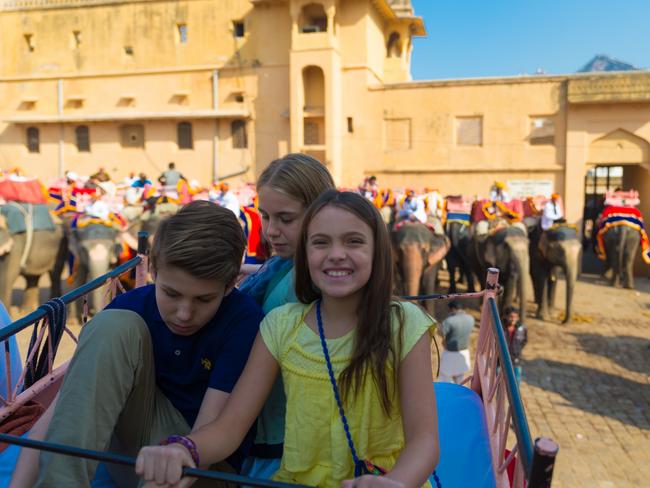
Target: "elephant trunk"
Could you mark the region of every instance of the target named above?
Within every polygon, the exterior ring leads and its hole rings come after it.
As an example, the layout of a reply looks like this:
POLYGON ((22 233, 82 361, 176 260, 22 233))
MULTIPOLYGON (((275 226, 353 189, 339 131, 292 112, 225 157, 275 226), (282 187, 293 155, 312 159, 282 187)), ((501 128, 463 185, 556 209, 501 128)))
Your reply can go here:
MULTIPOLYGON (((97 241, 88 248, 88 275, 87 280, 90 281, 110 271, 113 248, 112 247, 112 241, 97 241)), ((91 301, 92 305, 91 309, 95 312, 100 311, 105 305, 105 287, 101 287, 96 289, 91 293, 92 297, 91 301)))
POLYGON ((405 291, 407 295, 414 296, 419 294, 421 278, 424 266, 423 258, 420 245, 416 243, 404 244, 401 250, 403 256, 402 265, 402 273, 404 281, 405 291))
POLYGON ((519 298, 519 311, 522 321, 526 315, 527 291, 528 289, 526 281, 529 275, 529 255, 528 250, 529 244, 527 239, 508 239, 511 253, 511 258, 517 278, 517 291, 519 298))

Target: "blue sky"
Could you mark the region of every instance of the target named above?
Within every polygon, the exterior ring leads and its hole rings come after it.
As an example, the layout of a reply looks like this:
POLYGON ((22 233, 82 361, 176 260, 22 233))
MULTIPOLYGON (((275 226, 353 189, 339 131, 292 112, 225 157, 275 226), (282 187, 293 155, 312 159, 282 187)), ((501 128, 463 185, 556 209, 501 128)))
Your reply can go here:
POLYGON ((539 68, 550 74, 574 73, 597 54, 604 54, 642 68, 650 68, 650 0, 412 0, 417 15, 423 16, 428 34, 426 38, 415 38, 412 65, 413 78, 417 80, 491 76, 508 76, 534 72, 539 68))

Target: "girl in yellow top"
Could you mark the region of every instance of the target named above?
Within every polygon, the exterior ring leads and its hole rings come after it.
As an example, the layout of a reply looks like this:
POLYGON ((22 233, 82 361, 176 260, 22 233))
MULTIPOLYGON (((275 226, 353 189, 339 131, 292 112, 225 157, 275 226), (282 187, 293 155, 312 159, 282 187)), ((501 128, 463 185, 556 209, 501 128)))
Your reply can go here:
POLYGON ((373 205, 358 194, 329 190, 321 195, 306 211, 295 259, 297 304, 289 304, 274 310, 265 318, 243 374, 218 419, 185 437, 173 436, 167 446, 144 447, 139 454, 135 470, 146 480, 181 487, 189 486, 193 480, 184 479, 179 483, 182 466, 206 466, 225 458, 236 449, 258 414, 278 373, 282 373, 287 399, 285 446, 280 469, 274 479, 324 487, 415 487, 425 485, 439 458, 436 404, 431 379, 430 340, 434 321, 414 305, 392 300, 392 256, 387 228, 373 205), (365 475, 355 478, 355 467, 331 383, 320 334, 324 337, 357 456, 387 470, 386 476, 365 475))

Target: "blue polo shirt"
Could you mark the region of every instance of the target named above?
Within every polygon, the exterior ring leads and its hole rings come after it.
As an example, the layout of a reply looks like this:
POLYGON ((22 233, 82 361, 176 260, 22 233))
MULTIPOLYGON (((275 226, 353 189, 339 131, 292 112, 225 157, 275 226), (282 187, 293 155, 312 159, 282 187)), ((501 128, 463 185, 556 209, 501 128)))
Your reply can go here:
MULTIPOLYGON (((193 335, 183 336, 172 333, 161 318, 155 298, 155 285, 147 285, 119 295, 105 308, 129 310, 141 316, 147 325, 151 336, 154 354, 156 384, 192 427, 196 419, 207 388, 211 388, 230 393, 243 370, 259 328, 263 313, 259 305, 247 295, 235 289, 224 298, 217 312, 207 325, 193 335)), ((228 459, 237 469, 238 459, 228 459)))

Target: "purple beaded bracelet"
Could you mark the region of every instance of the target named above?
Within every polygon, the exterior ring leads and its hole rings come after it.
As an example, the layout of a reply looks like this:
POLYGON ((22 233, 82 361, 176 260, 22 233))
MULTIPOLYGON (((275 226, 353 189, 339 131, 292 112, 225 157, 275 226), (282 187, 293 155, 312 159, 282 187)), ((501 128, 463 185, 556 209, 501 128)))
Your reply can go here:
POLYGON ((187 437, 178 435, 170 435, 167 439, 161 441, 160 445, 166 446, 167 445, 176 443, 180 444, 186 448, 189 452, 197 468, 199 467, 199 456, 197 448, 195 442, 191 439, 187 437))

